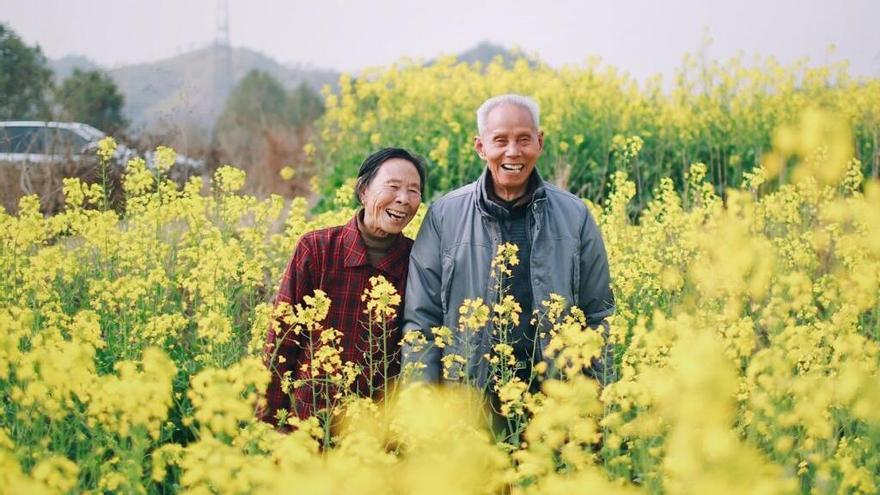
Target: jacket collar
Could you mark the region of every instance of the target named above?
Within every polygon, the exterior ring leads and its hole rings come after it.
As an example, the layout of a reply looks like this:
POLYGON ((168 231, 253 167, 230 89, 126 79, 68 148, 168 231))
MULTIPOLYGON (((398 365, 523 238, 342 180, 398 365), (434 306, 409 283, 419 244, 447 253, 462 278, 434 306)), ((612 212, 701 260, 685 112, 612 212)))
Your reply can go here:
MULTIPOLYGON (((486 166, 483 172, 475 183, 476 190, 474 195, 477 210, 484 216, 490 216, 496 218, 506 218, 509 214, 507 209, 491 200, 488 195, 486 189, 488 183, 492 180, 491 173, 486 166)), ((546 200, 546 189, 542 178, 536 167, 530 176, 529 181, 536 184, 531 200, 528 204, 528 208, 532 209, 546 200)))
MULTIPOLYGON (((358 212, 342 227, 341 238, 345 255, 343 262, 344 268, 351 268, 370 265, 365 244, 358 228, 358 212)), ((406 259, 409 254, 408 244, 407 240, 402 234, 398 234, 395 239, 389 247, 385 257, 381 260, 376 268, 399 280, 403 277, 403 273, 407 266, 406 259)))

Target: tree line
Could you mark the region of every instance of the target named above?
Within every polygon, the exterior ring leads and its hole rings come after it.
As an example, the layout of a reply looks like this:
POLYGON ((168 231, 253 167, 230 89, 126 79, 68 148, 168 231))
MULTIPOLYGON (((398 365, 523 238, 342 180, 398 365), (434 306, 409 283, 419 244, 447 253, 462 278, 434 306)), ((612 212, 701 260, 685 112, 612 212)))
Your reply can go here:
POLYGON ((101 71, 75 69, 72 74, 58 84, 54 82, 52 72, 40 47, 26 45, 17 34, 5 25, 0 24, 0 120, 68 120, 87 123, 112 134, 124 130, 129 123, 123 114, 124 98, 111 78, 101 71))
MULTIPOLYGON (((300 179, 311 174, 301 148, 312 135, 314 121, 324 113, 323 99, 319 93, 304 82, 290 92, 267 72, 252 70, 233 88, 213 129, 205 138, 207 147, 196 150, 196 157, 205 158, 210 170, 224 163, 233 163, 249 172, 248 186, 251 191, 265 193, 298 194, 306 193, 307 181, 278 181, 278 172, 285 167, 292 167, 300 179)), ((0 24, 0 120, 50 120, 73 121, 89 124, 111 135, 131 140, 126 136, 130 123, 124 113, 125 99, 114 80, 104 71, 75 69, 70 76, 56 83, 46 57, 38 45, 28 46, 8 25, 0 24)), ((153 144, 148 136, 139 136, 147 149, 153 144)))

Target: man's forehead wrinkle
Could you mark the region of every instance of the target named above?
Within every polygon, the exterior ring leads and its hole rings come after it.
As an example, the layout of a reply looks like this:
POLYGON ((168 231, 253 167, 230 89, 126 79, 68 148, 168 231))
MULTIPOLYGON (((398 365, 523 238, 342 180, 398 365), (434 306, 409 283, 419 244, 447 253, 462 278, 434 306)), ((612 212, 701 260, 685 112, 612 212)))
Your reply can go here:
POLYGON ((512 134, 519 135, 530 135, 533 133, 537 132, 537 130, 531 127, 505 128, 497 128, 489 130, 489 135, 494 138, 495 137, 503 137, 508 136, 512 134))

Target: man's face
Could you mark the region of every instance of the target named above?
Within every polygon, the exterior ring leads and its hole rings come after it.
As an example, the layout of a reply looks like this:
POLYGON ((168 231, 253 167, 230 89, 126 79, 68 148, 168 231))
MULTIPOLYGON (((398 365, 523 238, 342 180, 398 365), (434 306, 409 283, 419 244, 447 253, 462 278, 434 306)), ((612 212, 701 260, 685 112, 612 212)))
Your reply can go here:
POLYGON ((528 180, 543 149, 543 133, 534 127, 534 123, 528 110, 520 106, 511 104, 503 104, 491 110, 487 117, 486 126, 483 133, 475 137, 475 151, 486 162, 492 177, 495 193, 504 200, 513 200, 525 194, 528 180))
POLYGON ((416 167, 408 161, 400 158, 392 158, 382 163, 373 179, 359 194, 364 207, 364 226, 370 234, 381 237, 400 233, 413 218, 421 202, 420 183, 420 178, 416 167))

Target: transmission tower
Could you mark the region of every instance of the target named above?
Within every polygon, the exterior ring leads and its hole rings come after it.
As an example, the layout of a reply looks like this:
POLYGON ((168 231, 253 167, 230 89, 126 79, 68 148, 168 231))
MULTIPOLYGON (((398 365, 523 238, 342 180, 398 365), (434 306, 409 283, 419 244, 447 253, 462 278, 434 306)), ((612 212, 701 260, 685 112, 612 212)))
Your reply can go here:
POLYGON ((213 114, 215 118, 220 115, 226 100, 232 88, 233 77, 232 70, 232 57, 229 33, 228 0, 216 0, 216 22, 217 32, 213 54, 213 114))

